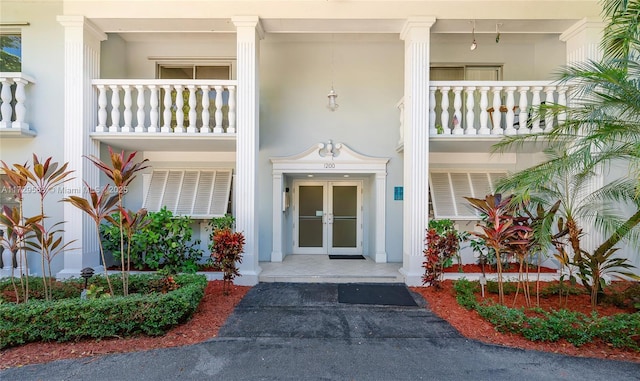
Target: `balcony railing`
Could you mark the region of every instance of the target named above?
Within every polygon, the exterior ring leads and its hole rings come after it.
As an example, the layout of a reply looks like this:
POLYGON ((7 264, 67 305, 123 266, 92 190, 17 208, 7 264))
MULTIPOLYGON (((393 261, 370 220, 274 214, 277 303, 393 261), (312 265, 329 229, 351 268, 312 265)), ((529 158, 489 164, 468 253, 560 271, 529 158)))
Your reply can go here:
POLYGON ((36 82, 28 76, 21 73, 0 72, 0 134, 32 135, 36 135, 30 128, 29 124, 25 120, 27 113, 27 104, 28 88, 36 82))
POLYGON ((220 134, 227 135, 236 133, 236 81, 222 80, 141 80, 99 79, 92 82, 98 93, 98 122, 94 132, 120 134, 125 133, 148 134, 160 133, 183 134, 220 134))
MULTIPOLYGON (((555 118, 550 114, 541 116, 531 112, 543 103, 567 105, 568 87, 544 81, 431 81, 429 88, 430 97, 429 108, 429 126, 430 136, 452 135, 457 136, 496 136, 519 134, 539 133, 551 129, 557 123, 563 120, 563 115, 555 118)), ((400 143, 403 142, 404 130, 403 119, 404 105, 402 101, 397 106, 400 111, 400 143)))

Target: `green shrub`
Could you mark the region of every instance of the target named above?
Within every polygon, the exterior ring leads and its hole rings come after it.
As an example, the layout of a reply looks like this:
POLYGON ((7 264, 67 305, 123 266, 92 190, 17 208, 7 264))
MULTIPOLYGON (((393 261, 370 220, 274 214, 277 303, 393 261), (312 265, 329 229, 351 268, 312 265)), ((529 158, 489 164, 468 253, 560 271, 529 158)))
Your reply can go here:
POLYGON ((454 289, 456 292, 456 299, 458 303, 466 309, 471 310, 475 309, 478 303, 477 302, 474 293, 478 285, 476 282, 471 282, 465 278, 459 280, 454 283, 454 289))
MULTIPOLYGON (((0 348, 8 347, 36 341, 57 341, 61 342, 86 338, 123 337, 138 334, 144 334, 154 336, 161 335, 174 326, 190 319, 202 299, 207 282, 205 276, 195 275, 180 275, 175 277, 175 281, 180 287, 173 291, 165 293, 138 293, 123 297, 101 298, 82 300, 78 297, 54 301, 33 300, 24 304, 4 303, 0 304, 0 348)), ((132 291, 139 291, 145 287, 136 288, 144 283, 149 284, 151 280, 161 278, 156 275, 132 275, 130 286, 132 291)), ((92 283, 99 287, 107 283, 103 277, 91 278, 92 283)), ((121 288, 114 276, 113 281, 121 288)))
POLYGON ((598 339, 615 347, 640 351, 640 347, 634 339, 640 334, 640 312, 629 314, 619 314, 611 316, 599 317, 595 312, 590 316, 577 312, 562 309, 548 312, 540 309, 534 310, 539 315, 535 316, 527 316, 523 309, 516 309, 497 304, 488 305, 477 303, 473 294, 475 283, 462 279, 455 283, 456 298, 459 304, 468 309, 475 309, 481 317, 493 324, 496 330, 502 332, 519 334, 531 341, 544 341, 553 342, 563 339, 576 346, 580 346, 598 339))
MULTIPOLYGON (((147 267, 153 270, 162 269, 166 274, 189 273, 195 273, 198 268, 198 262, 203 256, 203 251, 198 248, 201 240, 192 240, 193 233, 191 217, 185 216, 173 216, 172 212, 163 207, 159 212, 149 212, 146 218, 152 220, 148 225, 133 234, 131 241, 131 260, 134 268, 141 269, 147 267)), ((116 259, 120 260, 120 233, 118 225, 108 224, 103 224, 100 229, 105 251, 110 251, 116 259)), ((114 221, 118 221, 118 214, 113 214, 114 221)))

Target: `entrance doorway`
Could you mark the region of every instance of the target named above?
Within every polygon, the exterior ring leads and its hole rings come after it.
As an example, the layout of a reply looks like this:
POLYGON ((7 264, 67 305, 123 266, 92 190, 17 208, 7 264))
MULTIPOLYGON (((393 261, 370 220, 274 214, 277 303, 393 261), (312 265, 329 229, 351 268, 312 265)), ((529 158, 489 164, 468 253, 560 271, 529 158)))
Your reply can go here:
POLYGON ((294 181, 294 254, 342 254, 347 255, 362 254, 362 238, 363 234, 362 211, 362 183, 358 181, 294 181))

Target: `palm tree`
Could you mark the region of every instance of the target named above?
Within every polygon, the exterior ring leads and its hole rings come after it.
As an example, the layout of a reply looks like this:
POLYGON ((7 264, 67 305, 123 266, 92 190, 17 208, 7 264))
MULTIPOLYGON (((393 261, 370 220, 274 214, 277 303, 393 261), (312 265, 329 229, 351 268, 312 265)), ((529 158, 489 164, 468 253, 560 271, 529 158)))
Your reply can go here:
MULTIPOLYGON (((574 262, 580 262, 584 253, 590 258, 606 258, 623 238, 630 238, 632 242, 640 242, 640 196, 640 80, 640 41, 640 0, 603 0, 603 16, 607 23, 602 42, 604 56, 602 60, 579 63, 563 68, 559 74, 559 82, 570 86, 571 102, 566 106, 551 104, 542 105, 535 112, 539 117, 553 115, 560 122, 552 129, 539 134, 508 136, 492 148, 497 152, 516 148, 528 141, 544 141, 548 144, 546 160, 535 166, 511 175, 500 184, 498 191, 512 191, 519 195, 513 200, 546 204, 562 200, 560 215, 574 254, 574 262), (594 189, 589 186, 600 172, 620 163, 629 166, 631 176, 594 189), (586 253, 580 245, 582 225, 593 223, 607 238, 591 253, 586 253), (610 206, 621 204, 632 207, 633 212, 631 216, 616 211, 610 206)), ((593 276, 592 285, 600 289, 597 279, 593 276)))

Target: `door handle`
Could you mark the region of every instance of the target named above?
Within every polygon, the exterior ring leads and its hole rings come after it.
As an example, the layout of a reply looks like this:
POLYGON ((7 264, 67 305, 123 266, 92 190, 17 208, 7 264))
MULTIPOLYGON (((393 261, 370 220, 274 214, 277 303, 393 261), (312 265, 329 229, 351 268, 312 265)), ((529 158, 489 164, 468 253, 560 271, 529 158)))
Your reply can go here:
POLYGON ((333 214, 331 213, 327 213, 327 219, 329 224, 333 224, 333 214))

